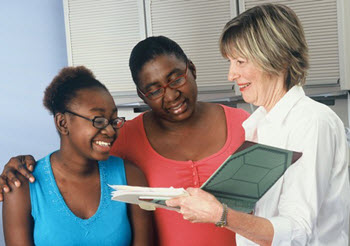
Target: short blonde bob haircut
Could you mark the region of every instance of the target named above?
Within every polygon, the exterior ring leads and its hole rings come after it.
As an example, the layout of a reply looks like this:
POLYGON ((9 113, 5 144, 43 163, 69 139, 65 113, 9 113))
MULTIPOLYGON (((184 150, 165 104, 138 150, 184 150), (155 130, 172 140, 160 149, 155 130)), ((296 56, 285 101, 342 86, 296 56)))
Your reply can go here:
POLYGON ((229 21, 225 26, 223 30, 219 41, 221 54, 226 58, 233 58, 242 57, 251 61, 262 69, 262 71, 270 75, 278 75, 285 72, 285 88, 288 90, 295 85, 304 85, 309 65, 308 56, 308 49, 302 26, 294 11, 282 4, 265 4, 251 8, 229 21))

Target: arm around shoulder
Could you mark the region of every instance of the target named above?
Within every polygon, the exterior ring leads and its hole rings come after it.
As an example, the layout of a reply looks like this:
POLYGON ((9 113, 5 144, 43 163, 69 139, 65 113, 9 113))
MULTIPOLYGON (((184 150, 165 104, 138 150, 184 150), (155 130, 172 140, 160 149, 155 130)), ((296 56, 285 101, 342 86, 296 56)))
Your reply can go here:
MULTIPOLYGON (((130 221, 132 225, 133 235, 133 246, 150 245, 154 245, 154 235, 153 218, 153 213, 142 209, 136 205, 129 205, 129 215, 130 221)), ((125 161, 125 169, 127 181, 128 185, 137 186, 148 186, 146 179, 142 171, 134 164, 128 161, 125 161)))
POLYGON ((17 176, 23 175, 25 177, 31 181, 29 182, 34 182, 34 176, 30 173, 33 171, 35 164, 35 160, 32 156, 28 155, 24 155, 26 156, 18 156, 10 158, 10 159, 6 165, 5 165, 1 175, 0 176, 0 202, 3 201, 3 193, 5 192, 7 193, 11 191, 10 189, 10 183, 15 184, 15 186, 11 186, 12 187, 18 187, 22 184, 21 183, 17 176))
MULTIPOLYGON (((33 236, 33 219, 31 215, 31 204, 30 199, 29 184, 25 177, 19 175, 19 178, 22 184, 19 188, 15 189, 10 193, 5 193, 5 200, 3 204, 3 226, 4 234, 6 245, 12 246, 13 245, 34 245, 33 236)), ((10 186, 14 186, 11 183, 10 186)))

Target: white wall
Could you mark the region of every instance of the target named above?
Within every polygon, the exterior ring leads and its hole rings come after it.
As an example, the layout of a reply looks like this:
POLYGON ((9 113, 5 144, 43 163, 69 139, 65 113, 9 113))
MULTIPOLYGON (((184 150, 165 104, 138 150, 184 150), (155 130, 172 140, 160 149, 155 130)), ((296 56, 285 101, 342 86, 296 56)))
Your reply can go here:
MULTIPOLYGON (((0 71, 1 76, 0 83, 0 171, 10 157, 19 154, 32 154, 36 158, 40 158, 58 148, 59 140, 53 124, 52 118, 42 105, 43 91, 57 73, 60 68, 67 65, 63 9, 62 0, 17 0, 13 1, 0 1, 0 71)), ((0 215, 0 245, 4 245, 2 229, 2 220, 0 215)))

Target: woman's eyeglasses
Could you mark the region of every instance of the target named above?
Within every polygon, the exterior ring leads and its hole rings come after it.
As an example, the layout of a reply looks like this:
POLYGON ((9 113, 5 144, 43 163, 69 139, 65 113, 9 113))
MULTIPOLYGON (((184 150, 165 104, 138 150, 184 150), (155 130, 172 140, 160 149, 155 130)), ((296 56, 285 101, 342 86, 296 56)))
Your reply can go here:
POLYGON ((109 120, 101 116, 96 116, 92 119, 90 119, 88 118, 73 112, 68 110, 64 111, 92 122, 93 126, 98 129, 105 129, 109 124, 115 129, 119 129, 124 125, 125 121, 126 121, 124 117, 118 117, 111 120, 109 120))
POLYGON ((146 97, 151 100, 155 100, 164 96, 167 87, 168 87, 172 89, 175 89, 180 87, 184 85, 187 81, 188 62, 186 62, 186 68, 184 74, 181 75, 170 81, 165 85, 150 91, 143 93, 138 87, 137 90, 145 97, 146 97))

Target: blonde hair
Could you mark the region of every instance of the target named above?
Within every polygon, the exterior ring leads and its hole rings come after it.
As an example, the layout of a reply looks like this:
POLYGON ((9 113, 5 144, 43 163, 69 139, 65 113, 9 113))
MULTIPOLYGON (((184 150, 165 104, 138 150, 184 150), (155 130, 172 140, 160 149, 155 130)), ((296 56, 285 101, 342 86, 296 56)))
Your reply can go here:
POLYGON ((220 50, 223 57, 237 58, 239 56, 246 58, 259 66, 266 73, 272 75, 277 75, 282 72, 286 72, 285 79, 285 87, 288 90, 295 85, 304 85, 309 65, 308 58, 308 49, 302 26, 294 11, 282 4, 264 4, 249 9, 231 20, 225 25, 220 38, 220 50))

